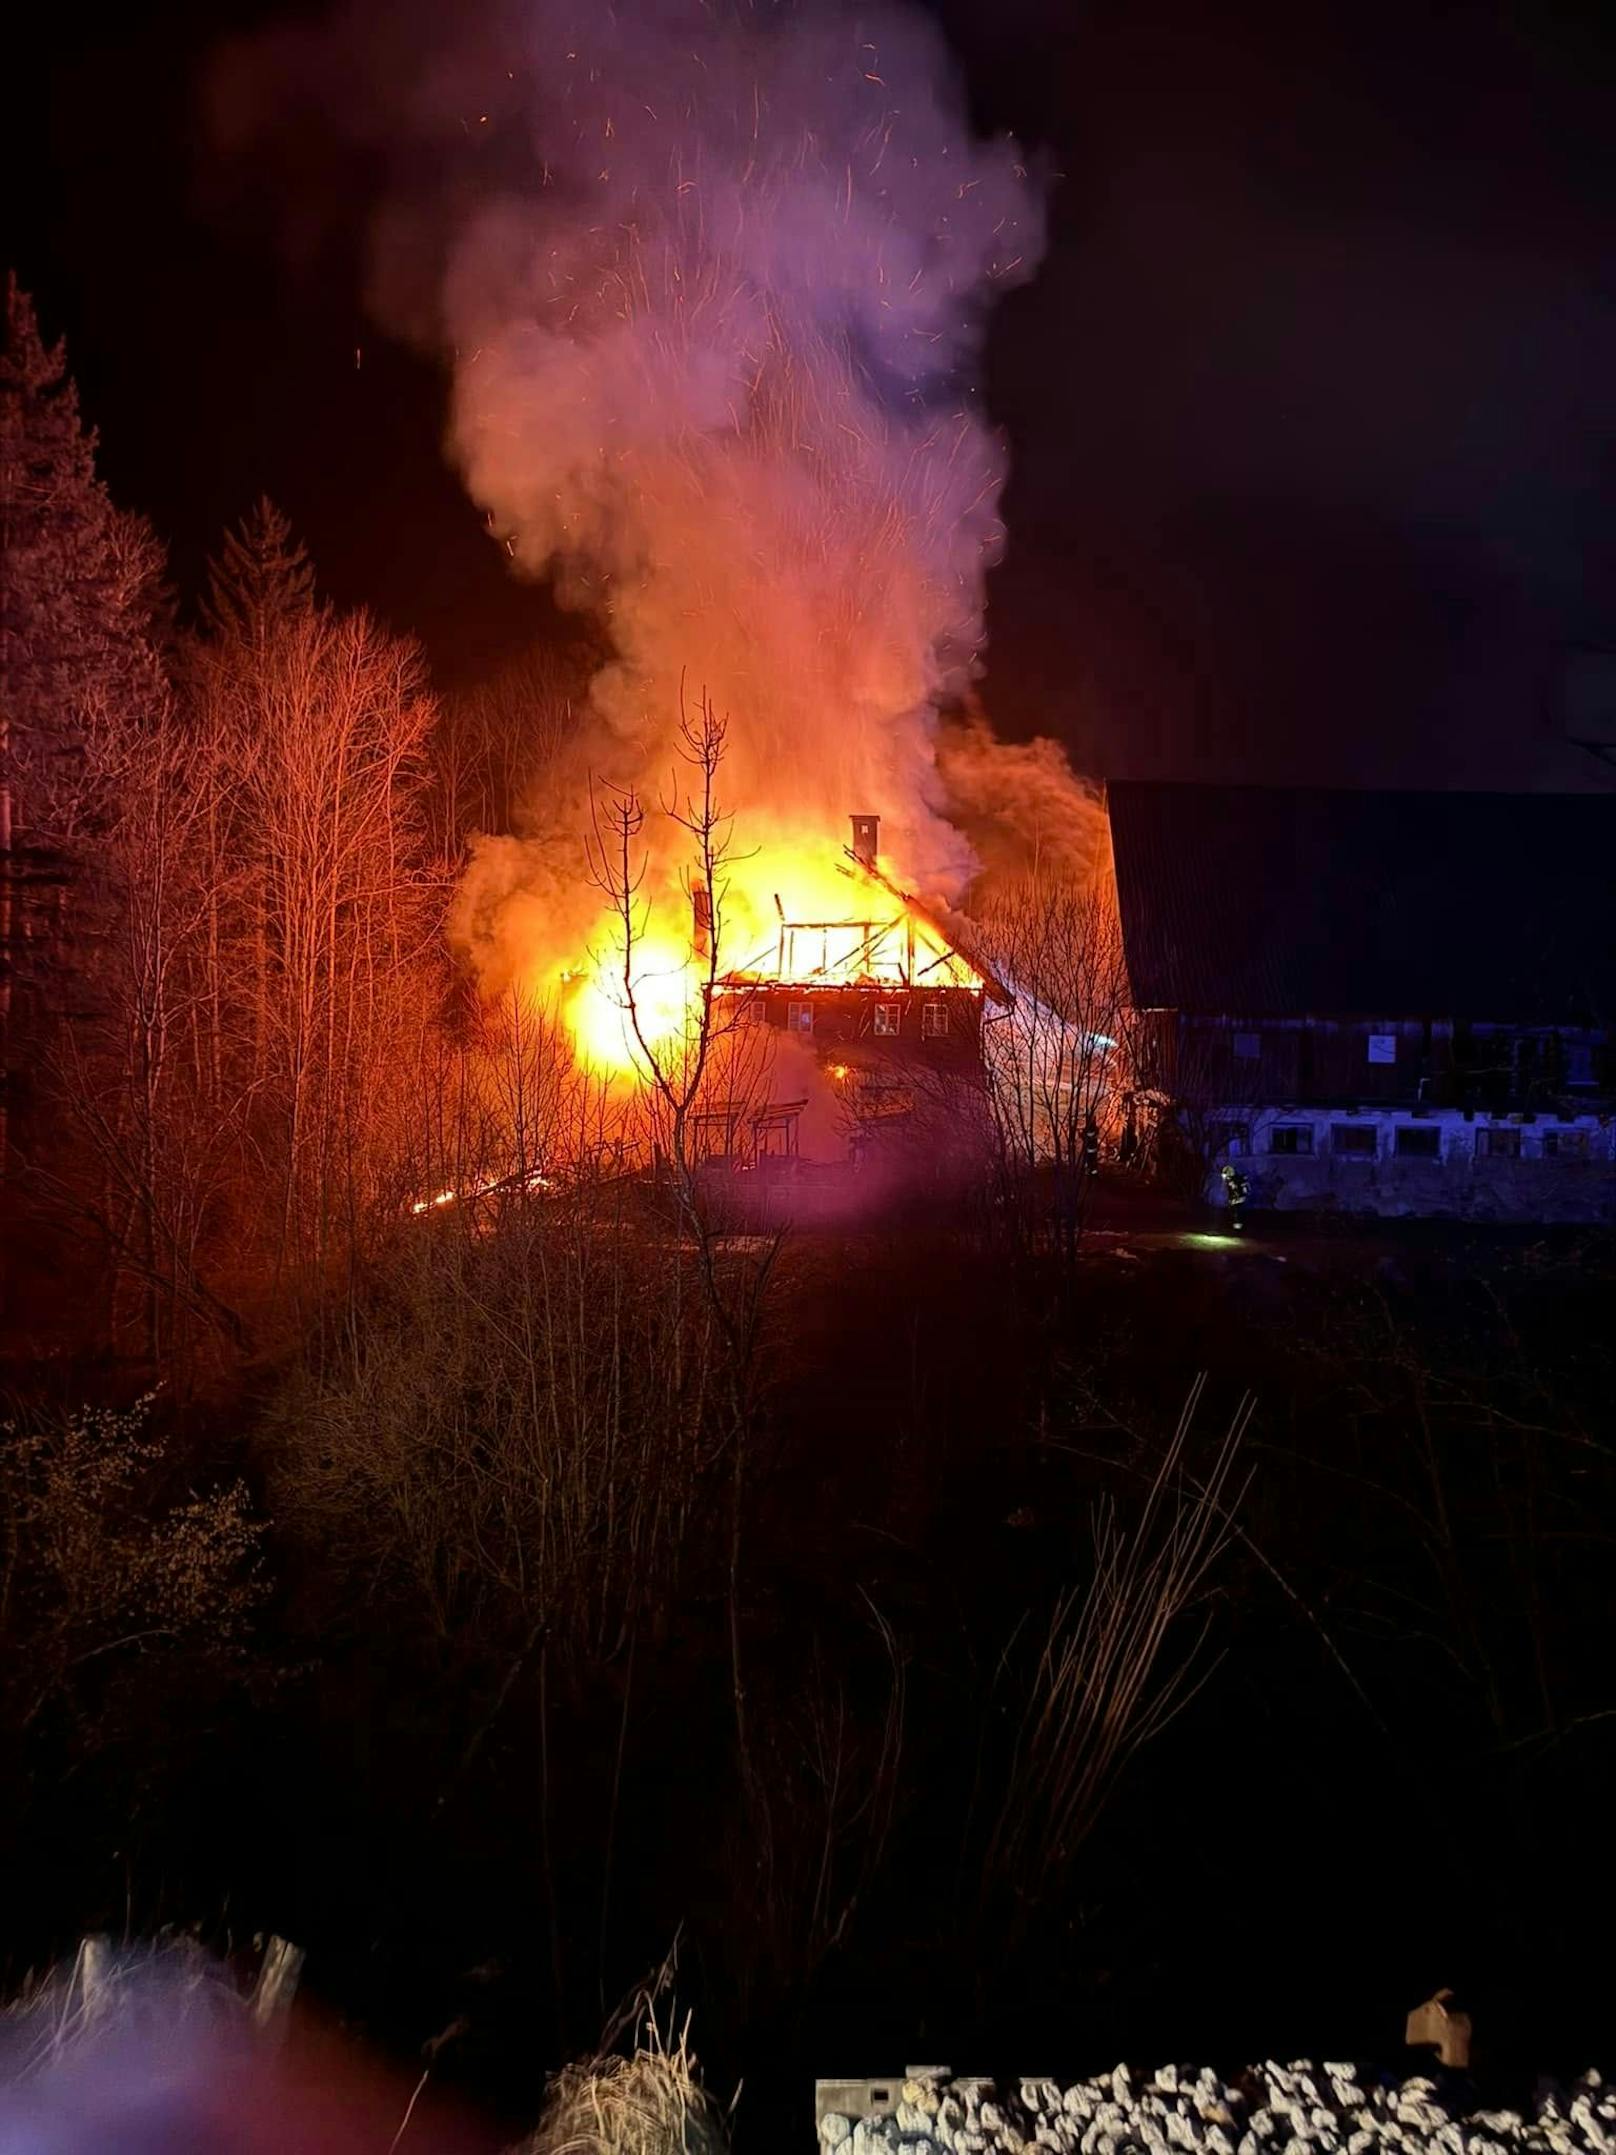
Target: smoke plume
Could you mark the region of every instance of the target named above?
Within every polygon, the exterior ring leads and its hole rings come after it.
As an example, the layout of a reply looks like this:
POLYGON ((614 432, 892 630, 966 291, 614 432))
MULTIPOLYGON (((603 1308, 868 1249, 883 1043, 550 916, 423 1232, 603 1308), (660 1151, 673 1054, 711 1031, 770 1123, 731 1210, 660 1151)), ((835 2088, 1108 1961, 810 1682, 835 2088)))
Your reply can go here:
MULTIPOLYGON (((974 137, 954 66, 934 26, 892 5, 855 9, 833 0, 629 0, 618 6, 527 0, 415 26, 361 12, 239 51, 219 72, 219 104, 233 126, 253 128, 291 83, 324 99, 384 163, 388 198, 374 246, 373 296, 391 322, 440 345, 453 370, 448 450, 514 565, 601 621, 612 649, 530 837, 481 843, 456 914, 459 937, 500 980, 584 931, 591 900, 579 877, 590 779, 667 791, 682 700, 707 695, 730 726, 722 789, 741 854, 841 839, 850 810, 879 812, 890 863, 912 886, 957 899, 979 866, 938 766, 938 712, 967 692, 984 639, 984 576, 1000 552, 1004 446, 983 412, 978 377, 986 311, 994 296, 1033 274, 1042 245, 1041 197, 1012 142, 974 137)), ((1000 752, 978 731, 953 760, 980 822, 1027 785, 1042 796, 1062 783, 1058 750, 1000 752)), ((653 863, 650 890, 673 888, 672 862, 653 863)))
POLYGON ((948 818, 970 841, 979 867, 978 883, 991 887, 1011 880, 1060 881, 1089 891, 1109 873, 1109 830, 1097 789, 1076 779, 1060 745, 1045 737, 1014 745, 997 739, 980 713, 947 721, 937 732, 936 755, 948 818))

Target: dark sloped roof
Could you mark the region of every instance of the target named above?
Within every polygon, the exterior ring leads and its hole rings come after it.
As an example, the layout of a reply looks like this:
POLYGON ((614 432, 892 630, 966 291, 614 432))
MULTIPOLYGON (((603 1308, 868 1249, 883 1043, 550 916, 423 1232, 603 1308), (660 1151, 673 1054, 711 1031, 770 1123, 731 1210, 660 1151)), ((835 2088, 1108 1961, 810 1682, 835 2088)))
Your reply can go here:
POLYGON ((1556 795, 1345 791, 1115 781, 1108 796, 1124 942, 1135 999, 1140 1006, 1250 1015, 1449 1017, 1500 1023, 1609 1023, 1616 1018, 1616 794, 1556 795))

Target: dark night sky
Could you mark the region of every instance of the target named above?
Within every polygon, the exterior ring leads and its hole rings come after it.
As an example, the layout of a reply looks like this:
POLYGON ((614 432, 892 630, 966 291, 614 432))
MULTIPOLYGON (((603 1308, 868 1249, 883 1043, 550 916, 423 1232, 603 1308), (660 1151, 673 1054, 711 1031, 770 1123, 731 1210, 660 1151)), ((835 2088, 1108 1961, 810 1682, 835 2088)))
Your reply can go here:
MULTIPOLYGON (((990 402, 1011 433, 1010 556, 993 581, 987 703, 1007 732, 1055 731, 1084 768, 1105 774, 1488 785, 1578 782, 1580 757, 1558 745, 1557 678, 1568 646, 1616 646, 1616 305, 1607 252, 1616 222, 1616 162, 1609 157, 1612 39, 1595 11, 1394 3, 1263 8, 1204 0, 936 0, 967 68, 980 118, 1044 147, 1061 175, 1043 275, 1004 306, 990 348, 990 402)), ((115 492, 154 517, 188 585, 218 529, 267 488, 306 534, 327 590, 421 634, 443 680, 473 679, 551 619, 543 595, 514 584, 439 454, 441 383, 364 321, 356 290, 360 229, 292 259, 256 227, 220 218, 199 136, 197 78, 213 38, 274 10, 192 4, 126 13, 96 38, 76 11, 54 10, 10 140, 6 251, 69 346, 115 492)))

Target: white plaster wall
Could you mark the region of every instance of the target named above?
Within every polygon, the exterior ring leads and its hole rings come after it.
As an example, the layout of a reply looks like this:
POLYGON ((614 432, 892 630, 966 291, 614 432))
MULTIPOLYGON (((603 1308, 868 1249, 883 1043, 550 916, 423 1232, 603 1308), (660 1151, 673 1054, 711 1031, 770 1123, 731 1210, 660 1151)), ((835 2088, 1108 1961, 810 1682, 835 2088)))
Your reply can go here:
MULTIPOLYGON (((1616 1126, 1609 1115, 1490 1116, 1478 1111, 1469 1119, 1459 1110, 1370 1109, 1358 1114, 1310 1106, 1293 1110, 1231 1108, 1213 1119, 1247 1125, 1250 1145, 1236 1157, 1249 1182, 1248 1209, 1333 1210, 1376 1214, 1577 1223, 1616 1222, 1616 1126), (1440 1153, 1434 1160, 1396 1156, 1397 1128, 1438 1128, 1440 1153), (1333 1151, 1332 1129, 1337 1124, 1375 1130, 1375 1154, 1341 1155, 1333 1151), (1313 1155, 1276 1154, 1269 1149, 1275 1125, 1312 1127, 1313 1155), (1520 1158, 1490 1157, 1478 1149, 1478 1133, 1493 1126, 1520 1131, 1520 1158), (1556 1157, 1544 1149, 1544 1135, 1550 1132, 1584 1132, 1587 1158, 1556 1157)), ((1219 1153, 1209 1176, 1208 1195, 1217 1204, 1226 1200, 1219 1172, 1226 1156, 1219 1153)))

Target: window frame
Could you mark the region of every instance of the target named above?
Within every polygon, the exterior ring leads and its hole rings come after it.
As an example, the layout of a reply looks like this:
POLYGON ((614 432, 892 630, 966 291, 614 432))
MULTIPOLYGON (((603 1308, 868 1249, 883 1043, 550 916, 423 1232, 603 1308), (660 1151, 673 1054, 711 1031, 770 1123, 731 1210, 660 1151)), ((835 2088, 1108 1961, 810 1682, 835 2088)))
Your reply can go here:
POLYGON ((1486 1124, 1477 1126, 1475 1152, 1477 1159, 1520 1159, 1522 1155, 1522 1133, 1519 1125, 1503 1124, 1486 1124))
POLYGON ((1281 1123, 1270 1126, 1268 1151, 1271 1155, 1283 1158, 1310 1158, 1315 1156, 1315 1129, 1311 1122, 1301 1123, 1281 1123), (1275 1141, 1281 1137, 1305 1141, 1281 1145, 1275 1141))
POLYGON ((1578 1126, 1545 1128, 1542 1134, 1542 1157, 1557 1160, 1585 1162, 1592 1156, 1589 1130, 1578 1126))
POLYGON ((1332 1158, 1349 1159, 1362 1162, 1373 1162, 1379 1158, 1379 1131, 1377 1125, 1351 1122, 1331 1123, 1330 1153, 1332 1158), (1367 1139, 1367 1143, 1343 1144, 1343 1138, 1367 1139))
POLYGON ((877 1000, 873 1007, 872 1031, 876 1038, 900 1038, 902 1031, 903 1004, 899 1000, 877 1000))
POLYGON ((1435 1124, 1409 1123, 1395 1126, 1393 1134, 1393 1157, 1400 1160, 1440 1161, 1442 1154, 1442 1134, 1440 1126, 1435 1124), (1407 1142, 1415 1138, 1431 1141, 1418 1144, 1407 1142))
POLYGON ((898 1075, 866 1072, 861 1078, 854 1104, 854 1111, 861 1127, 875 1126, 914 1114, 914 1089, 898 1075))
POLYGON ((796 1034, 811 1035, 814 1031, 814 1009, 811 1001, 792 1000, 787 1002, 785 1031, 796 1034))
POLYGON ((796 1110, 764 1111, 754 1117, 753 1150, 755 1159, 788 1159, 798 1157, 800 1116, 796 1110))

